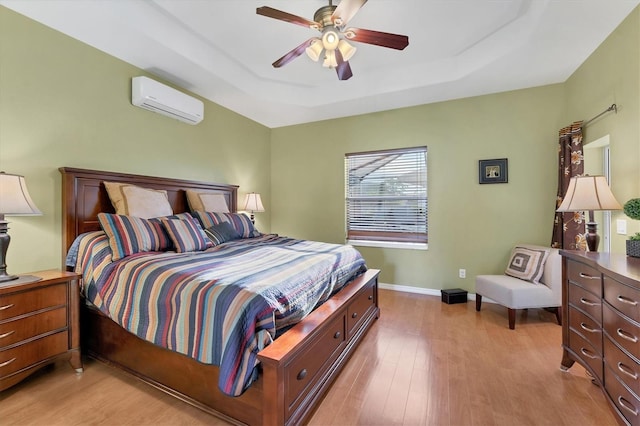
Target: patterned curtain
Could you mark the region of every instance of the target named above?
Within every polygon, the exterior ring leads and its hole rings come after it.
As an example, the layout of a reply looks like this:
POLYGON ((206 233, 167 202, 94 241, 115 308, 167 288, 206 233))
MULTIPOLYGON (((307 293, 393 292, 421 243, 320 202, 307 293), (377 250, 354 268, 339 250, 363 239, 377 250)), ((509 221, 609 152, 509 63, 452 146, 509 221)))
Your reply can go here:
MULTIPOLYGON (((584 173, 582 134, 582 121, 577 121, 559 131, 559 153, 558 186, 556 209, 560 206, 567 190, 570 178, 584 173)), ((563 249, 586 251, 585 228, 584 212, 568 212, 562 213, 556 212, 553 229, 552 247, 563 249)))

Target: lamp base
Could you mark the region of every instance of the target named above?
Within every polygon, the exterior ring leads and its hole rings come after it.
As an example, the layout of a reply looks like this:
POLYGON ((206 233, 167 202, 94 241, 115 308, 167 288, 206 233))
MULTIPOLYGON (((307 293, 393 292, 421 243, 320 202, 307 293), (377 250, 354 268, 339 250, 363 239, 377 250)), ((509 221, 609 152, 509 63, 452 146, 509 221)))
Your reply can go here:
POLYGON ((598 250, 600 238, 597 232, 597 222, 586 222, 587 232, 585 237, 588 249, 591 252, 597 252, 598 250))
POLYGON ((0 278, 0 288, 4 285, 18 285, 27 284, 33 282, 40 281, 42 278, 38 276, 30 275, 10 275, 12 276, 7 275, 6 277, 11 277, 7 279, 0 278))
POLYGON ((14 280, 19 278, 20 277, 16 275, 0 274, 0 283, 1 283, 14 280))

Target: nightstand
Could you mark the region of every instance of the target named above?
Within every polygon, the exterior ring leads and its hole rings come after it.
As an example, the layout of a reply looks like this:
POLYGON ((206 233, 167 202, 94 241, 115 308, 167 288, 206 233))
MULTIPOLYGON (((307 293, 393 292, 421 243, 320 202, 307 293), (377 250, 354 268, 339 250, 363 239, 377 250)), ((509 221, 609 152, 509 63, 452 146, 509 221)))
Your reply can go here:
POLYGON ((26 281, 22 278, 0 284, 0 392, 16 384, 42 367, 61 359, 67 359, 76 372, 83 372, 80 347, 79 308, 79 274, 54 270, 31 273, 32 281, 26 281))

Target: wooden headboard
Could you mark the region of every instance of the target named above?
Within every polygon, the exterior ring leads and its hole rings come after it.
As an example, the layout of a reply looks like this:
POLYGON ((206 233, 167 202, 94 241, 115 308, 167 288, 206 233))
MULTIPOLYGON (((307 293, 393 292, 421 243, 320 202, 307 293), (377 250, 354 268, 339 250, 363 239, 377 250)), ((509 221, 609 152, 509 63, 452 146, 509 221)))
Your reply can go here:
POLYGON ((62 184, 63 262, 69 248, 77 236, 85 232, 101 230, 96 216, 101 212, 114 212, 103 182, 106 181, 133 184, 148 188, 166 190, 174 213, 188 212, 189 208, 186 197, 186 189, 213 191, 223 193, 231 212, 235 212, 237 208, 237 185, 219 184, 178 179, 147 176, 63 167, 59 169, 62 175, 62 184))

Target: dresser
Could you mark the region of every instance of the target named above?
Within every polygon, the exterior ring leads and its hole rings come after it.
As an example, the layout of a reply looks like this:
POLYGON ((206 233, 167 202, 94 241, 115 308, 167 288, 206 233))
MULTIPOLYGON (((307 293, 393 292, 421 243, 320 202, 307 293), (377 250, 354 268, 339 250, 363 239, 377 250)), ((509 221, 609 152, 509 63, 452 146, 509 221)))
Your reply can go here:
POLYGON ((0 284, 0 392, 16 384, 40 368, 61 359, 67 359, 78 373, 83 369, 80 350, 79 315, 79 276, 74 273, 55 270, 32 273, 30 278, 21 278, 0 284))
POLYGON ((563 353, 561 368, 566 371, 577 361, 584 367, 603 391, 621 424, 640 425, 640 260, 620 254, 598 253, 588 253, 562 250, 563 264, 563 353))

